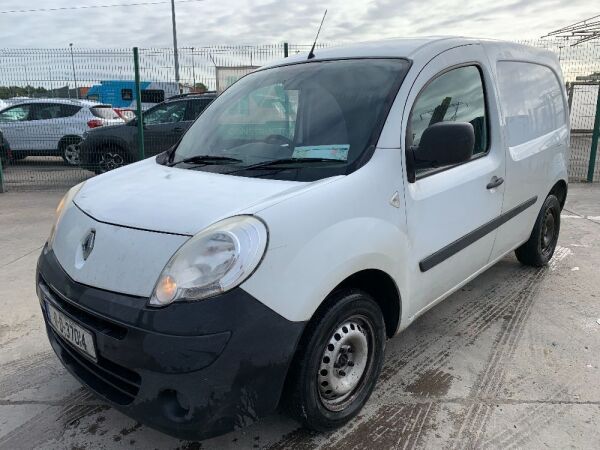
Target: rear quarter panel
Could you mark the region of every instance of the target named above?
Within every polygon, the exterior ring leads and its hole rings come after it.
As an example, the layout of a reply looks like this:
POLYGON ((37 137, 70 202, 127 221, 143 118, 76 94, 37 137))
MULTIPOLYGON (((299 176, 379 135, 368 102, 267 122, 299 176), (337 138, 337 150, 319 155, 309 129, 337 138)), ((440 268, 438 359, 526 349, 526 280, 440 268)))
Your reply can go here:
MULTIPOLYGON (((505 212, 536 196, 536 203, 509 221, 500 228, 491 257, 495 259, 510 251, 528 239, 542 204, 555 183, 561 180, 568 181, 569 135, 569 123, 566 96, 562 74, 558 60, 553 53, 516 44, 487 42, 485 48, 490 60, 490 67, 494 76, 500 112, 500 122, 506 155, 505 192, 502 211, 505 212), (525 96, 541 95, 536 92, 522 92, 518 90, 502 90, 499 81, 498 63, 503 61, 533 63, 547 67, 553 72, 559 85, 565 112, 565 119, 563 125, 545 134, 515 145, 510 145, 508 133, 508 120, 505 106, 506 101, 524 101, 525 96)), ((514 136, 515 127, 511 128, 514 136)))

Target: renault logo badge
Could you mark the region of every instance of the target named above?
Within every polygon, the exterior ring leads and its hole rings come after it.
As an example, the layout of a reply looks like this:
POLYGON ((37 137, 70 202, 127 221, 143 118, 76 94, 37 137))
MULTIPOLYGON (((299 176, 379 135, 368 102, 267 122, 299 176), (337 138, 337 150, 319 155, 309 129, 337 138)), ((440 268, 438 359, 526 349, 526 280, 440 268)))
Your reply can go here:
POLYGON ((82 251, 83 261, 87 260, 92 251, 94 247, 95 241, 95 236, 96 232, 95 229, 91 229, 85 238, 82 243, 82 251))

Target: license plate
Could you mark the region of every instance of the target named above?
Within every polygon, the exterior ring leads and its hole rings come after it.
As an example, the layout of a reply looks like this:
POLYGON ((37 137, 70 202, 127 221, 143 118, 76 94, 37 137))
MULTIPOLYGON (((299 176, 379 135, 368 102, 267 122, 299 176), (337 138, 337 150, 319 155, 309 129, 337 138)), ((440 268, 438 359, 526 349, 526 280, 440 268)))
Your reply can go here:
POLYGON ((52 306, 50 303, 46 302, 49 321, 53 329, 63 338, 85 354, 95 360, 96 360, 96 353, 92 334, 52 306))

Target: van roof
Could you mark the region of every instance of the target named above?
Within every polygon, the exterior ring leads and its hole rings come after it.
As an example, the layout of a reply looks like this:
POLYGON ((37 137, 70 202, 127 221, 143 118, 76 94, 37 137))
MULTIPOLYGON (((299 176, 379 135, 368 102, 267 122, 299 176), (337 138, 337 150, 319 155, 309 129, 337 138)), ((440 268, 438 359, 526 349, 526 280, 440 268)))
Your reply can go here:
MULTIPOLYGON (((549 51, 512 42, 468 37, 444 36, 430 36, 426 37, 417 37, 395 38, 365 42, 315 49, 315 60, 361 57, 401 57, 411 59, 424 59, 429 60, 443 51, 463 45, 480 44, 490 49, 512 50, 515 55, 530 55, 533 60, 540 58, 545 60, 553 54, 549 51)), ((287 63, 306 61, 309 48, 305 52, 294 54, 287 58, 278 60, 263 67, 274 66, 287 63)))

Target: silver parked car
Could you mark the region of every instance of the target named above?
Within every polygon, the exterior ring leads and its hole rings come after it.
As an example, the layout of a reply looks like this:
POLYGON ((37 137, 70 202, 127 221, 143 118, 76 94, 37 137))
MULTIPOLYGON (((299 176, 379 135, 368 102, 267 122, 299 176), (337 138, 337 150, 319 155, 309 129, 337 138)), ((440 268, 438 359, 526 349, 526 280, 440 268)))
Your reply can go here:
POLYGON ((123 124, 124 120, 109 105, 83 100, 57 99, 25 99, 0 110, 0 124, 6 141, 14 159, 22 159, 28 156, 51 155, 61 156, 69 165, 79 165, 79 153, 78 146, 81 141, 83 133, 93 128, 108 125, 123 124))

